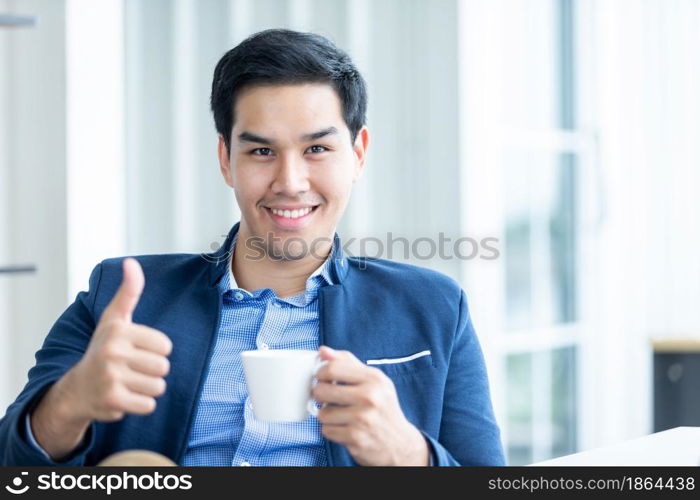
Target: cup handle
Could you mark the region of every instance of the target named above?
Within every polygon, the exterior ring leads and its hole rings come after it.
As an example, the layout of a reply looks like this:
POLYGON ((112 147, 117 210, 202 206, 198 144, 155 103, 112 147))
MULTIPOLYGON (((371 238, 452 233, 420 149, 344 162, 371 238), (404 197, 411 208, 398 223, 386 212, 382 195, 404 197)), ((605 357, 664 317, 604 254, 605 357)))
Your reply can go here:
POLYGON ((307 403, 307 410, 310 415, 317 418, 319 409, 314 399, 310 399, 307 403))
POLYGON ((322 360, 317 355, 316 363, 313 372, 314 379, 319 369, 326 365, 329 362, 326 360, 322 360))
MULTIPOLYGON (((317 417, 319 409, 318 406, 312 397, 307 403, 307 410, 310 415, 314 417, 317 417)), ((314 368, 313 373, 314 379, 312 383, 312 387, 317 384, 317 380, 315 377, 318 370, 322 367, 327 364, 328 360, 321 360, 320 357, 317 357, 316 364, 314 368)))

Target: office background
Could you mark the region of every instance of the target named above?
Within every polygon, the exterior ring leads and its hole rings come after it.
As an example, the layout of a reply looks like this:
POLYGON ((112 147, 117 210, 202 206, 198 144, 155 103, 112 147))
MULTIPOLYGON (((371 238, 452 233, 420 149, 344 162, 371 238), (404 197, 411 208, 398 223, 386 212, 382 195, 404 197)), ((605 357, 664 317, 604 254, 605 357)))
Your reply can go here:
POLYGON ((218 173, 215 129, 207 106, 213 68, 220 55, 251 33, 271 26, 310 30, 329 36, 352 56, 369 83, 371 143, 367 168, 338 230, 342 237, 417 238, 498 238, 499 259, 411 258, 411 262, 437 269, 459 280, 470 297, 472 316, 486 355, 496 410, 510 464, 525 464, 652 433, 652 338, 700 337, 700 168, 700 0, 163 0, 0 0, 0 12, 35 16, 34 27, 0 27, 0 264, 35 264, 37 272, 0 276, 0 407, 5 408, 21 388, 36 351, 51 325, 87 282, 90 270, 103 258, 127 254, 210 251, 239 217, 234 197, 218 173))

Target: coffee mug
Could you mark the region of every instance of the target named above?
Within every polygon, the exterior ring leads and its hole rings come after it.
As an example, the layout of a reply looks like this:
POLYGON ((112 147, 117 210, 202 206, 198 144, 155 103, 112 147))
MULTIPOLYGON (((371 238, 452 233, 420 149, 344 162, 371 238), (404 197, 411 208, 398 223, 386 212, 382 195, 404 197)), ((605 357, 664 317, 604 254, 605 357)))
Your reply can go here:
POLYGON ((243 351, 241 355, 249 396, 251 400, 255 418, 263 421, 280 422, 301 421, 306 419, 309 415, 316 416, 319 410, 310 395, 316 370, 325 362, 319 360, 318 351, 304 350, 278 349, 280 350, 265 350, 243 351))

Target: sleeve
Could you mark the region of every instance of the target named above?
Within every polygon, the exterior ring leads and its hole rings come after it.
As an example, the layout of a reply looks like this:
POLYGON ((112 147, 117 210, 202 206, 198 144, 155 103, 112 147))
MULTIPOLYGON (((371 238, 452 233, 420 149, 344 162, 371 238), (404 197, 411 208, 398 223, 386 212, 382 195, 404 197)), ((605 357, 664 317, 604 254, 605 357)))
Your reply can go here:
POLYGON ((450 358, 445 388, 442 420, 438 439, 425 435, 432 447, 435 466, 471 465, 476 466, 501 466, 506 464, 498 426, 493 411, 486 368, 481 348, 475 333, 469 313, 465 293, 461 292, 459 318, 452 351, 450 358))
POLYGON ((101 276, 102 264, 98 264, 91 273, 89 284, 89 291, 79 293, 74 301, 58 319, 49 332, 42 346, 35 356, 37 363, 29 370, 27 383, 17 398, 8 408, 4 416, 0 421, 0 466, 51 466, 60 465, 79 466, 84 464, 87 453, 94 445, 95 423, 91 425, 82 444, 70 455, 60 462, 53 461, 40 447, 34 446, 27 431, 28 417, 46 392, 58 380, 76 363, 80 360, 86 350, 96 325, 94 314, 94 307, 101 276))
POLYGON ((31 427, 31 414, 27 413, 25 421, 25 432, 30 445, 43 454, 44 458, 50 460, 50 457, 46 451, 42 448, 36 440, 33 434, 31 427))

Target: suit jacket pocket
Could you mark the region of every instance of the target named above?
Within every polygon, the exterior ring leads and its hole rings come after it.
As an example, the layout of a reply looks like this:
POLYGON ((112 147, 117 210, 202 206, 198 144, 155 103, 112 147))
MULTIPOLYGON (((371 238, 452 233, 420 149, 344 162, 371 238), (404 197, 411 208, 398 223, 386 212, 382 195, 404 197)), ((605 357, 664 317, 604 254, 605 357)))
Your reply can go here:
POLYGON ((408 375, 422 371, 433 366, 431 352, 430 350, 424 350, 406 356, 396 357, 388 357, 369 359, 366 360, 366 364, 380 369, 390 376, 408 375))

